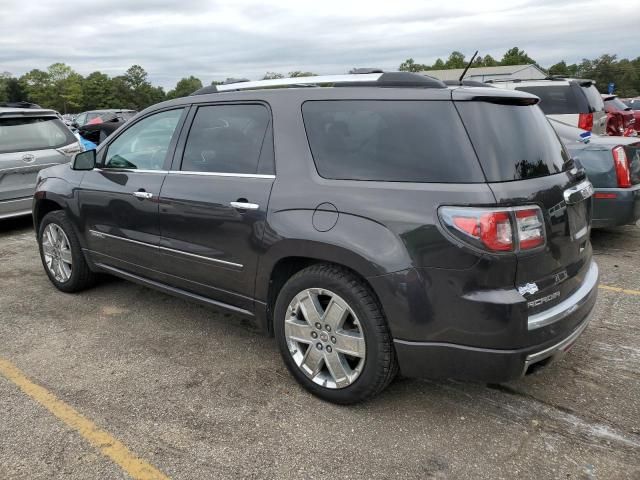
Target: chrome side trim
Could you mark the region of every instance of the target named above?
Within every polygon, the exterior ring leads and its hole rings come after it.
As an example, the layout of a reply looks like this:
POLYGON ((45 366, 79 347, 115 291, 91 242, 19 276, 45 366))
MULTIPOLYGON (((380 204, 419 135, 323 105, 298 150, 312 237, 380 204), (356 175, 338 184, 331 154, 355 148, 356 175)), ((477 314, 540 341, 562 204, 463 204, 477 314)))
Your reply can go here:
POLYGON ((31 164, 24 166, 9 167, 0 169, 0 174, 3 174, 5 172, 20 170, 38 170, 66 163, 65 162, 61 162, 59 163, 31 164))
POLYGON ((592 317, 592 311, 589 314, 576 330, 567 337, 558 343, 541 351, 528 355, 525 360, 523 375, 525 374, 529 366, 547 358, 556 355, 561 354, 581 335, 588 325, 592 317))
POLYGON ((0 205, 4 205, 6 204, 20 202, 29 201, 33 200, 33 196, 29 196, 25 197, 22 197, 17 199, 5 200, 0 200, 0 205))
POLYGON ((561 302, 549 309, 528 317, 528 330, 532 330, 543 327, 558 321, 569 315, 586 303, 590 294, 597 286, 599 271, 596 263, 592 261, 588 271, 581 286, 570 296, 561 302))
POLYGON ((144 173, 165 174, 165 175, 170 172, 167 170, 155 170, 137 169, 115 168, 100 168, 96 167, 94 170, 103 172, 126 173, 144 173))
POLYGON ((220 308, 250 317, 254 317, 253 313, 247 310, 228 304, 218 301, 181 289, 137 275, 125 271, 115 267, 98 262, 96 266, 101 269, 120 277, 142 285, 157 289, 163 292, 198 302, 215 307, 220 308))
POLYGON ((212 172, 185 171, 184 171, 169 171, 168 173, 171 175, 190 175, 205 176, 228 177, 249 178, 253 178, 274 179, 276 175, 264 174, 248 174, 234 173, 212 172))
POLYGON ((27 216, 32 214, 32 210, 28 209, 30 210, 25 210, 4 214, 0 214, 0 220, 12 218, 22 216, 27 216))
POLYGON ((578 203, 592 196, 594 192, 594 188, 589 180, 585 180, 580 183, 564 191, 563 194, 566 204, 570 205, 578 203))
POLYGON ((90 234, 99 238, 103 238, 106 237, 131 243, 162 251, 179 254, 215 263, 238 268, 243 268, 242 264, 216 259, 195 254, 165 247, 159 245, 155 245, 126 238, 93 230, 89 230, 90 234))

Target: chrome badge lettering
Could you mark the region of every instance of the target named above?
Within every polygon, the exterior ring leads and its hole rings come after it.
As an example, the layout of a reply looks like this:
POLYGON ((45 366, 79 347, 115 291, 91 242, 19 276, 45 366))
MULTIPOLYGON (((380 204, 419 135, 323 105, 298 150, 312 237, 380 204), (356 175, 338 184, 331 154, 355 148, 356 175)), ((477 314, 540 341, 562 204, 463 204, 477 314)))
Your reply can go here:
POLYGON ((553 294, 533 300, 527 303, 527 306, 530 308, 536 307, 549 302, 557 298, 561 295, 559 291, 557 291, 553 293, 553 294))
POLYGON ((555 283, 558 284, 562 282, 568 278, 568 275, 565 269, 555 275, 554 278, 555 283))
POLYGON ((519 287, 518 286, 518 291, 521 295, 530 294, 532 295, 538 292, 539 289, 536 283, 528 283, 524 285, 519 287))

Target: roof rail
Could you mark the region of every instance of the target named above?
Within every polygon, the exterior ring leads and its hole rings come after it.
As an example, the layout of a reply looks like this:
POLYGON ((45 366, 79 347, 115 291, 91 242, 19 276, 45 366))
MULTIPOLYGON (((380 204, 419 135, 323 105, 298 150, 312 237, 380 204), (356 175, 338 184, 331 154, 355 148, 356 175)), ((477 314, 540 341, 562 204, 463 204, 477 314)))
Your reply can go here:
POLYGON ((299 77, 253 81, 246 81, 228 84, 208 86, 198 90, 190 95, 199 95, 220 92, 289 87, 322 86, 362 86, 395 87, 440 88, 446 88, 445 84, 435 78, 409 72, 387 72, 385 73, 362 73, 339 75, 299 77))
POLYGON ((567 79, 565 77, 553 76, 548 76, 544 78, 540 78, 520 79, 521 78, 515 79, 492 79, 484 81, 484 83, 495 83, 508 82, 519 83, 525 81, 540 81, 545 80, 558 81, 562 81, 567 79))

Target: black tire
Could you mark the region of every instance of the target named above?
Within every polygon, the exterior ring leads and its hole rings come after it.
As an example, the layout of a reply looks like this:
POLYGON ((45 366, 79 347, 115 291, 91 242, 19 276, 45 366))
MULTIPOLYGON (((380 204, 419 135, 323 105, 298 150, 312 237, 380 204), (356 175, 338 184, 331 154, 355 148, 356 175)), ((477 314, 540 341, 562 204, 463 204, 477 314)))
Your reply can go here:
POLYGON ((64 292, 71 293, 81 291, 93 285, 95 281, 95 274, 90 270, 83 253, 77 236, 71 224, 64 211, 59 210, 50 212, 44 217, 39 226, 37 239, 42 263, 47 275, 56 288, 64 292), (71 274, 68 280, 64 281, 58 281, 47 266, 43 250, 43 235, 47 226, 52 223, 60 227, 68 238, 72 261, 71 274))
POLYGON ((340 404, 351 404, 366 401, 379 393, 391 382, 398 372, 398 368, 391 335, 382 309, 370 288, 357 276, 347 269, 329 264, 315 264, 300 271, 291 277, 282 288, 277 297, 274 312, 274 330, 278 346, 286 366, 295 379, 306 389, 315 395, 329 402, 340 404), (349 385, 342 388, 328 388, 313 382, 298 366, 290 353, 285 334, 285 320, 289 304, 297 294, 309 288, 326 289, 340 296, 355 313, 360 323, 366 346, 366 355, 364 359, 364 366, 358 377, 349 385))

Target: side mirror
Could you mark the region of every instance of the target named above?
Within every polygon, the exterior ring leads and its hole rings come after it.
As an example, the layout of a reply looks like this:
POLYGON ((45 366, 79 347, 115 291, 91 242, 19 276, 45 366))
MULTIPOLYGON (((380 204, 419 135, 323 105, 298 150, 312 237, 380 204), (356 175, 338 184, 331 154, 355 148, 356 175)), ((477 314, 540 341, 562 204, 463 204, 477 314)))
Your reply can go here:
POLYGON ((96 165, 96 150, 92 149, 76 154, 73 158, 71 165, 71 169, 76 170, 85 171, 94 169, 96 165))

